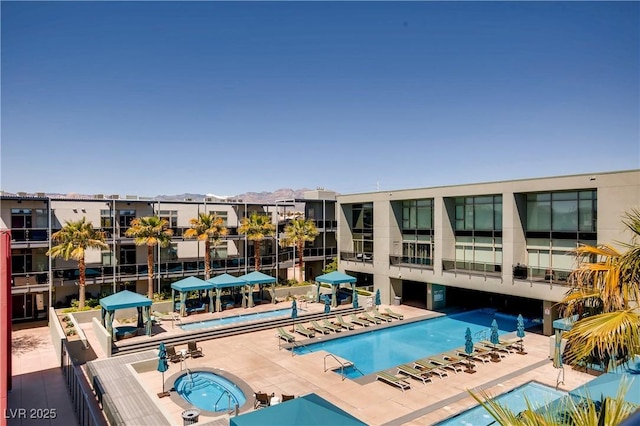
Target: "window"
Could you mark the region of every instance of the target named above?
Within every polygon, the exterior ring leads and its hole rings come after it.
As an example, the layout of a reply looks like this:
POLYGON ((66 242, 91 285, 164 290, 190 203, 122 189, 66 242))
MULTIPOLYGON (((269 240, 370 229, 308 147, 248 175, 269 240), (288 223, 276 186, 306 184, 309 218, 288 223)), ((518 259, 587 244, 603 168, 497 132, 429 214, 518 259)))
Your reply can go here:
POLYGON ((130 226, 131 222, 136 216, 136 210, 119 210, 118 224, 119 224, 121 236, 125 236, 125 232, 130 226))
POLYGON ((178 212, 175 210, 160 210, 159 213, 159 218, 167 220, 169 229, 173 231, 174 235, 176 236, 180 235, 178 228, 178 212))
POLYGON ((32 228, 32 209, 11 209, 11 225, 12 229, 19 229, 32 228))
MULTIPOLYGON (((597 193, 594 189, 585 191, 568 191, 548 193, 539 193, 527 194, 527 212, 526 229, 528 233, 536 233, 540 232, 553 233, 597 233, 596 219, 597 205, 597 193)), ((595 239, 594 236, 589 236, 588 239, 595 239)), ((534 237, 542 237, 539 235, 530 235, 534 237)), ((578 238, 574 235, 569 238, 578 238)))
POLYGON ((420 229, 425 230, 429 230, 433 229, 433 200, 429 199, 420 199, 418 200, 406 200, 402 202, 402 226, 403 232, 406 230, 416 230, 420 229))
POLYGON ((371 260, 373 253, 373 203, 364 203, 360 204, 353 204, 352 209, 352 221, 353 247, 355 254, 366 260, 371 260))
MULTIPOLYGON (((488 195, 490 196, 462 197, 455 198, 455 231, 469 231, 473 233, 479 232, 485 235, 501 235, 502 227, 502 195, 488 195)), ((461 233, 456 232, 456 236, 461 233)))
POLYGON ((177 260, 178 257, 177 252, 177 244, 170 244, 169 246, 160 248, 160 260, 163 261, 172 261, 177 260))
POLYGON ((121 265, 132 265, 136 264, 136 249, 135 245, 123 245, 120 249, 119 257, 121 265))

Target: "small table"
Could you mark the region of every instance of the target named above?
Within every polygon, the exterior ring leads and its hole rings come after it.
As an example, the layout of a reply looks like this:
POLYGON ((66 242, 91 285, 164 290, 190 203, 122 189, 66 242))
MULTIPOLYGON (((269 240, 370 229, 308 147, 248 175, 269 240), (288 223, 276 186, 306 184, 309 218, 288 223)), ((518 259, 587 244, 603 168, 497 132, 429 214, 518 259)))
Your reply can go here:
POLYGON ((270 398, 270 405, 277 405, 277 404, 281 403, 280 397, 274 396, 270 398))
POLYGON ((188 352, 187 349, 180 349, 178 352, 179 354, 183 359, 187 357, 188 352))

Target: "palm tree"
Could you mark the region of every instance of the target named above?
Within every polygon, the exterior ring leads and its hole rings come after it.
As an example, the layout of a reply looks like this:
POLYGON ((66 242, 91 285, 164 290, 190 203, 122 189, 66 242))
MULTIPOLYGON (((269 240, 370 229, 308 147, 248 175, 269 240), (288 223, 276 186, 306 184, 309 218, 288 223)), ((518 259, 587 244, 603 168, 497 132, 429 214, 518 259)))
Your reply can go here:
POLYGON ((205 280, 210 279, 211 261, 211 242, 214 247, 218 245, 222 238, 227 235, 228 231, 224 224, 224 219, 213 213, 200 213, 198 218, 192 218, 190 221, 191 228, 185 231, 183 235, 186 238, 196 238, 200 241, 205 241, 205 280))
POLYGON ((154 246, 165 247, 170 245, 173 232, 168 226, 169 224, 166 219, 162 219, 157 216, 144 217, 136 218, 131 221, 130 228, 126 230, 125 235, 128 237, 133 237, 136 245, 147 245, 148 288, 148 295, 149 299, 153 299, 154 246))
POLYGON ((79 277, 79 308, 83 309, 85 305, 86 273, 85 252, 89 249, 107 249, 110 247, 105 243, 106 237, 104 232, 94 229, 93 225, 84 218, 77 221, 67 221, 62 229, 51 235, 52 242, 59 243, 50 249, 46 254, 52 258, 61 257, 65 260, 73 259, 78 261, 79 277))
POLYGON ((259 215, 256 213, 252 213, 250 217, 241 219, 241 226, 237 229, 240 234, 246 235, 247 239, 254 242, 254 249, 255 269, 257 272, 260 268, 260 251, 261 241, 266 238, 275 235, 276 227, 272 222, 270 217, 266 215, 259 215))
POLYGON ((586 359, 593 359, 605 362, 605 371, 617 363, 631 361, 640 351, 640 314, 637 303, 640 298, 640 210, 635 209, 625 214, 623 222, 633 234, 631 242, 621 244, 626 250, 623 254, 609 244, 595 246, 582 246, 576 249, 575 253, 579 261, 578 268, 572 272, 569 278, 571 288, 561 303, 561 311, 564 318, 577 315, 578 320, 573 324, 572 329, 563 335, 567 340, 568 344, 563 358, 567 363, 575 365, 586 359))
POLYGON ((280 243, 282 247, 288 247, 295 246, 298 254, 299 274, 299 282, 304 281, 303 272, 303 252, 305 243, 314 241, 316 237, 319 233, 313 221, 309 219, 298 218, 291 221, 284 229, 285 236, 280 243))

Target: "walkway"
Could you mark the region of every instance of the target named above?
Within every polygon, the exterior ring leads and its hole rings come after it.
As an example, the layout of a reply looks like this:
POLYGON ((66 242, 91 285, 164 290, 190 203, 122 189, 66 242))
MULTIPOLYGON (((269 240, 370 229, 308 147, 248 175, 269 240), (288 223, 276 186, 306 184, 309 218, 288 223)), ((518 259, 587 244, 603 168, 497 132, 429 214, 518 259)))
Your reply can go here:
POLYGON ((47 324, 42 322, 13 325, 12 338, 12 388, 8 396, 8 426, 65 426, 78 424, 60 366, 60 362, 57 358, 52 345, 47 324), (48 415, 48 419, 42 418, 48 415))

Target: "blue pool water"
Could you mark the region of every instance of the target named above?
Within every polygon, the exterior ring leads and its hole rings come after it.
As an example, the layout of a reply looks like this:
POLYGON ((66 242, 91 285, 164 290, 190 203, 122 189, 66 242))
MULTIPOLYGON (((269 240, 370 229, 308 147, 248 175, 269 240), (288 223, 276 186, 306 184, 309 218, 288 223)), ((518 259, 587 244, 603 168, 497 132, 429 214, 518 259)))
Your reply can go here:
MULTIPOLYGON (((291 308, 282 309, 257 313, 248 314, 215 319, 185 324, 180 326, 183 330, 188 331, 222 326, 246 322, 263 319, 284 318, 291 316, 291 308)), ((302 311, 298 307, 298 314, 302 311)))
MULTIPOLYGON (((516 330, 516 317, 484 310, 476 310, 397 326, 368 332, 352 336, 297 347, 293 349, 295 353, 300 354, 324 350, 350 361, 356 366, 358 370, 351 370, 344 375, 350 378, 355 378, 433 355, 465 346, 465 329, 470 328, 475 341, 489 339, 489 332, 484 339, 476 338, 476 333, 488 331, 494 317, 498 323, 500 335, 516 330)), ((532 325, 531 321, 525 320, 525 328, 532 325)))
MULTIPOLYGON (((566 395, 566 392, 558 391, 551 387, 535 382, 530 382, 495 398, 503 406, 508 408, 516 414, 528 408, 526 402, 528 401, 534 410, 548 404, 553 401, 566 395)), ((486 426, 494 423, 495 419, 490 415, 486 409, 479 405, 437 424, 437 426, 486 426)))
POLYGON ((223 377, 210 372, 204 372, 200 371, 186 374, 181 376, 176 380, 174 385, 176 392, 192 405, 203 410, 215 412, 226 411, 234 409, 236 404, 240 407, 246 402, 246 398, 243 392, 234 383, 223 377))

